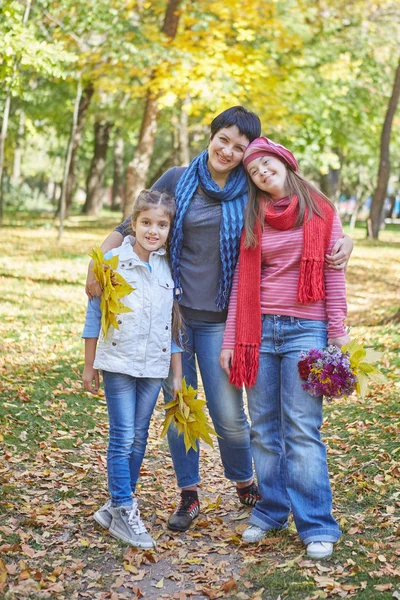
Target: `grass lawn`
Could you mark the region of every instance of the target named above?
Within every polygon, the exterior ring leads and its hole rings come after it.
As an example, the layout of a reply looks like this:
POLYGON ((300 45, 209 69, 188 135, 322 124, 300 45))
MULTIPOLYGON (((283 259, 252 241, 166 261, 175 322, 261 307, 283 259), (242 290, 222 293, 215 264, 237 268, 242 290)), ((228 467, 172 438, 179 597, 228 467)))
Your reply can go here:
MULTIPOLYGON (((83 291, 89 252, 119 221, 119 216, 105 213, 101 220, 75 216, 68 220, 61 244, 57 246, 57 227, 46 215, 7 215, 0 239, 0 485, 0 598, 11 600, 22 598, 126 598, 123 594, 113 597, 109 572, 132 574, 129 598, 140 597, 137 587, 142 567, 154 563, 151 553, 126 554, 126 548, 114 540, 94 535, 86 523, 106 494, 105 457, 107 418, 103 395, 93 398, 82 392, 80 378, 83 362, 82 328, 86 301, 83 291)), ((355 337, 383 352, 381 367, 388 377, 389 385, 372 388, 365 399, 339 400, 326 405, 323 435, 327 445, 335 508, 344 535, 330 561, 308 561, 292 524, 282 535, 266 538, 257 548, 247 550, 238 538, 227 541, 228 555, 241 554, 241 567, 234 584, 221 589, 212 585, 208 592, 191 598, 223 597, 307 600, 334 597, 387 600, 400 597, 400 515, 399 457, 400 325, 391 319, 400 307, 400 227, 388 227, 377 242, 366 241, 364 228, 354 230, 356 245, 348 272, 349 324, 355 337)), ((165 481, 173 482, 171 465, 164 466, 159 457, 168 454, 165 441, 158 439, 163 412, 158 412, 150 435, 148 472, 143 472, 153 485, 144 510, 165 522, 162 504, 155 509, 153 499, 164 493, 165 481)), ((172 597, 161 587, 145 597, 172 597)), ((208 535, 196 529, 199 542, 208 535)))

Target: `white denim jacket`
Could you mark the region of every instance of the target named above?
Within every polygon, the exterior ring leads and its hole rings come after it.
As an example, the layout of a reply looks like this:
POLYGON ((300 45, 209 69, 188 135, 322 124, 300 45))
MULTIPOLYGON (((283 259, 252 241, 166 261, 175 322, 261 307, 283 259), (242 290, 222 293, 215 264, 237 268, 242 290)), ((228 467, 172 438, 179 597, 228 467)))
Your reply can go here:
MULTIPOLYGON (((171 356, 171 328, 174 285, 169 265, 163 248, 150 254, 149 263, 151 267, 151 272, 133 250, 134 238, 127 236, 119 248, 112 250, 112 254, 119 256, 119 263, 116 269, 135 290, 120 301, 131 308, 133 312, 120 314, 117 318, 119 329, 110 327, 105 341, 102 332, 99 336, 94 368, 128 375, 136 377, 166 378, 169 372, 171 356)), ((84 333, 83 337, 92 337, 84 333)))

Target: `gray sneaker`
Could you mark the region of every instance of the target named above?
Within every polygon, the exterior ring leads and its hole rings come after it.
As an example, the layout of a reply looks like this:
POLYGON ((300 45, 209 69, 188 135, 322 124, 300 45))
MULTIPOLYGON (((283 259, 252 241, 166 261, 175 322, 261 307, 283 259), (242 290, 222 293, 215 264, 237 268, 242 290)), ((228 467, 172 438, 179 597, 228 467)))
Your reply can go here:
POLYGON ((135 547, 148 549, 156 546, 155 542, 147 531, 144 524, 141 519, 136 499, 133 499, 132 507, 117 507, 119 508, 110 507, 112 518, 112 522, 109 531, 112 536, 125 542, 135 547))
POLYGON ((112 521, 111 506, 111 499, 109 499, 101 508, 94 513, 93 517, 97 523, 105 529, 109 529, 112 521))
POLYGON ((255 543, 260 541, 266 536, 268 532, 254 524, 250 524, 242 534, 242 541, 249 543, 255 543))

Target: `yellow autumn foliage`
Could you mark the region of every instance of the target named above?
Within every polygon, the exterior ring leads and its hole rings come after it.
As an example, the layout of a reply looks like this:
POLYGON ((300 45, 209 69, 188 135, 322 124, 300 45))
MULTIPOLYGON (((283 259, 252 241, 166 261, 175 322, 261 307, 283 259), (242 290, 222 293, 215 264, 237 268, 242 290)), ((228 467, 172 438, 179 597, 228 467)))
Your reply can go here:
POLYGON ((203 409, 207 401, 196 398, 197 391, 191 385, 187 386, 185 378, 183 378, 182 385, 182 390, 178 391, 174 399, 165 406, 167 413, 164 422, 161 437, 165 436, 171 424, 174 423, 177 428, 179 436, 183 433, 186 452, 192 447, 197 452, 197 440, 201 439, 213 447, 212 435, 217 435, 213 427, 209 425, 203 409))
POLYGON ((90 255, 94 262, 93 271, 94 275, 102 290, 102 294, 100 307, 102 315, 101 320, 102 331, 105 339, 110 326, 119 329, 116 315, 123 313, 131 312, 133 311, 119 300, 134 291, 134 288, 118 273, 114 271, 118 266, 118 256, 114 256, 110 259, 106 260, 100 247, 95 247, 90 255))
POLYGON ((353 339, 346 345, 341 348, 343 352, 348 352, 349 354, 350 365, 357 378, 356 391, 361 397, 364 397, 367 389, 369 379, 374 382, 383 384, 388 382, 386 378, 374 364, 379 361, 383 353, 374 350, 370 348, 365 348, 357 340, 353 339))

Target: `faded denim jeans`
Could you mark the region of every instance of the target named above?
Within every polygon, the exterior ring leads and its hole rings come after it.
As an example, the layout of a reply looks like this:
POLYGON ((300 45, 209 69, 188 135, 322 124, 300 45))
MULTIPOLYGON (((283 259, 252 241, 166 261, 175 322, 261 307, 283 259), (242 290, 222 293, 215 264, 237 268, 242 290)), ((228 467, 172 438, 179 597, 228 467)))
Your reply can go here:
POLYGON ((303 389, 297 366, 301 351, 313 348, 324 348, 327 344, 327 326, 326 322, 283 316, 263 315, 259 373, 255 386, 247 390, 251 424, 251 445, 261 498, 252 511, 250 522, 265 530, 286 528, 290 512, 292 512, 298 533, 305 544, 315 541, 335 542, 342 536, 339 527, 332 515, 332 497, 327 464, 326 449, 320 435, 322 420, 322 397, 313 397, 303 389))
MULTIPOLYGON (((238 390, 229 383, 228 377, 219 364, 219 360, 225 323, 210 323, 187 319, 186 324, 187 343, 185 345, 185 351, 182 355, 183 371, 187 384, 197 388, 196 356, 198 362, 209 412, 216 432, 219 436, 218 441, 225 477, 233 482, 245 482, 253 478, 253 470, 250 443, 249 424, 244 410, 242 390, 238 390)), ((194 486, 200 481, 199 464, 199 453, 191 449, 186 454, 183 435, 178 436, 176 427, 172 424, 168 431, 168 440, 179 488, 194 486)), ((170 379, 163 384, 165 402, 171 401, 170 379)))
POLYGON ((107 468, 109 492, 114 507, 130 505, 132 501, 132 493, 135 489, 146 448, 150 421, 161 387, 162 379, 150 378, 138 378, 123 374, 103 371, 103 380, 109 416, 109 441, 107 453, 107 468))

